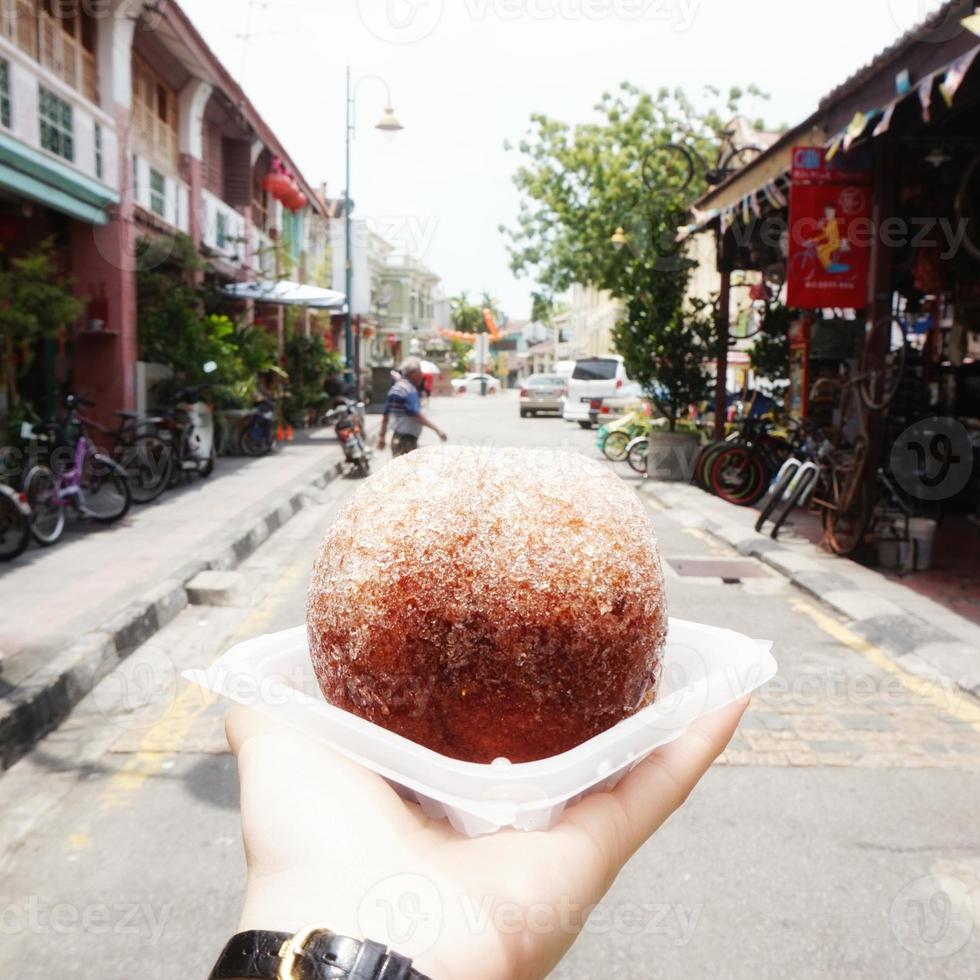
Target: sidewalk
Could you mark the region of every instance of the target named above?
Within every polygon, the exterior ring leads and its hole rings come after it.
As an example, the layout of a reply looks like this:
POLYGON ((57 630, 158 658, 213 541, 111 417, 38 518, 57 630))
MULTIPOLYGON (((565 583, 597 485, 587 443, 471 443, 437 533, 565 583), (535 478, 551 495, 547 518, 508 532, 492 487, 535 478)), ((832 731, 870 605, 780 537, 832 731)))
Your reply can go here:
POLYGON ((57 725, 98 680, 187 606, 187 583, 202 571, 233 569, 340 473, 342 455, 330 429, 299 434, 296 441, 261 459, 221 459, 210 481, 197 479, 146 507, 134 507, 120 524, 105 529, 76 523, 60 544, 48 550, 34 547, 0 571, 0 606, 5 611, 0 624, 0 769, 8 767, 32 742, 57 725))
POLYGON ((641 489, 688 527, 703 529, 747 556, 757 558, 852 622, 851 629, 911 674, 930 675, 980 698, 980 626, 915 590, 872 569, 821 551, 814 543, 785 529, 777 542, 754 530, 757 510, 735 507, 689 484, 674 484, 646 481, 641 489))

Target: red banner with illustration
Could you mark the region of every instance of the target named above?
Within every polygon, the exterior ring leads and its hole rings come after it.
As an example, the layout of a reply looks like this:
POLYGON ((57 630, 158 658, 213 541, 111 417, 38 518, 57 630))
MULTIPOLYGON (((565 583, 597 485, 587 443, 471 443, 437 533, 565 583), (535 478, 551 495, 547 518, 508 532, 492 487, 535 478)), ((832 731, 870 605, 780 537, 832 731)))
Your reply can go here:
POLYGON ((794 149, 790 204, 789 249, 787 272, 787 304, 800 309, 849 308, 861 309, 867 305, 868 277, 873 236, 871 179, 869 174, 835 168, 828 162, 824 148, 802 147, 794 149))

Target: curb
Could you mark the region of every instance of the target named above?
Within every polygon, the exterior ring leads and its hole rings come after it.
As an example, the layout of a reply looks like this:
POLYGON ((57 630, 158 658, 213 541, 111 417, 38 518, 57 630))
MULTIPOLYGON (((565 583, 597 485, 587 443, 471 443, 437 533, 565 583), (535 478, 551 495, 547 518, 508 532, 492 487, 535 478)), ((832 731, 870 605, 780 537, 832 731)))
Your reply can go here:
POLYGON ((807 554, 805 550, 788 548, 725 516, 718 521, 707 515, 702 491, 683 485, 671 486, 643 482, 641 491, 666 509, 683 514, 685 524, 699 528, 744 556, 758 560, 846 620, 854 633, 878 650, 897 666, 910 674, 925 676, 949 690, 957 689, 980 701, 980 660, 977 656, 978 644, 971 644, 911 613, 890 598, 866 589, 859 578, 880 577, 877 572, 848 562, 831 572, 807 554))
POLYGON ((65 649, 56 652, 52 659, 0 702, 0 773, 25 755, 39 740, 59 726, 70 714, 75 705, 125 659, 171 621, 188 605, 187 584, 202 571, 225 571, 237 567, 301 510, 318 499, 319 492, 345 473, 342 460, 327 464, 322 461, 312 465, 296 480, 299 487, 285 500, 263 501, 244 517, 235 519, 236 532, 218 537, 214 543, 205 543, 207 557, 188 562, 172 576, 142 593, 109 619, 65 649))

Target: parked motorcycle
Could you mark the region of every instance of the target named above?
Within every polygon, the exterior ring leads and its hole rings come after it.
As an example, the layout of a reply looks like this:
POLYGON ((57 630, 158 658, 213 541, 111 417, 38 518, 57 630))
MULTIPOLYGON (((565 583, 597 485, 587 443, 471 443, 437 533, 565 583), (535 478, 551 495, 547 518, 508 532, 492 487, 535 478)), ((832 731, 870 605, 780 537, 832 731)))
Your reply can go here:
POLYGON ((169 412, 163 414, 163 420, 159 428, 159 435, 170 442, 174 462, 172 481, 176 481, 181 474, 197 474, 204 478, 210 477, 214 470, 217 454, 215 424, 213 409, 203 396, 210 387, 209 382, 185 389, 178 394, 175 407, 169 412))
POLYGON ((370 470, 370 453, 365 440, 365 407, 363 403, 338 398, 338 403, 326 416, 324 421, 334 426, 335 432, 343 448, 346 462, 363 477, 369 476, 370 470))

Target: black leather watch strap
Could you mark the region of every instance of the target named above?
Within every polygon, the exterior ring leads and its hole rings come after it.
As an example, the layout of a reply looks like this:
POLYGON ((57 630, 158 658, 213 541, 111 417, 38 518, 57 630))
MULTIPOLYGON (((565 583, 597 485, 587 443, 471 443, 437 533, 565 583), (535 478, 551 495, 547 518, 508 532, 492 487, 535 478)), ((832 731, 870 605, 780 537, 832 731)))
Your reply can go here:
MULTIPOLYGON (((334 935, 325 929, 311 934, 293 960, 289 980, 430 980, 412 968, 410 959, 388 950, 382 944, 334 935)), ((294 937, 286 933, 253 931, 236 935, 226 946, 210 976, 210 980, 277 980, 282 962, 281 953, 285 944, 290 943, 294 937)))

